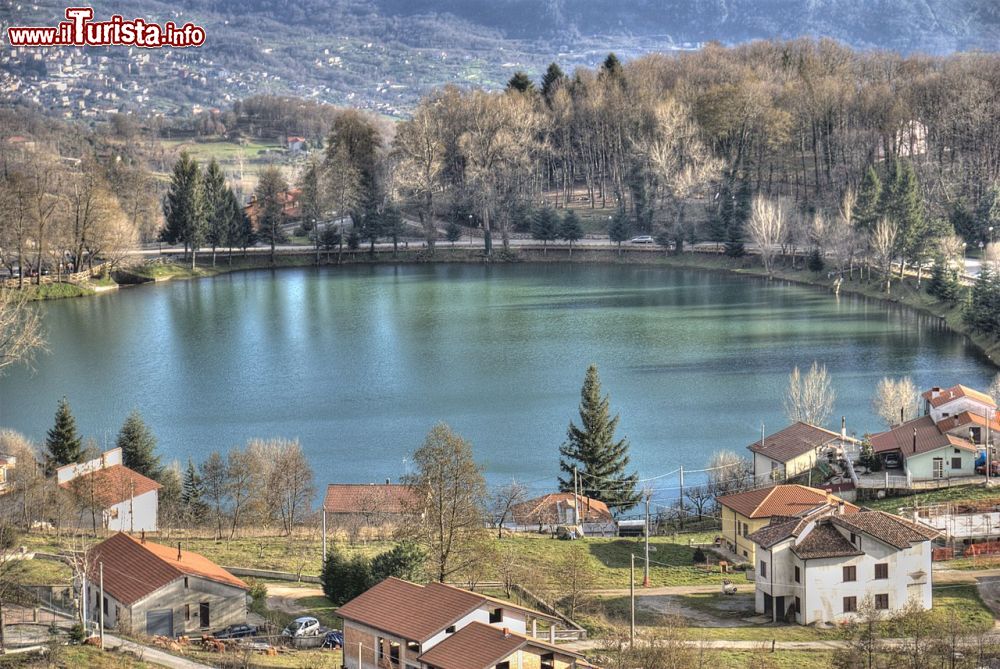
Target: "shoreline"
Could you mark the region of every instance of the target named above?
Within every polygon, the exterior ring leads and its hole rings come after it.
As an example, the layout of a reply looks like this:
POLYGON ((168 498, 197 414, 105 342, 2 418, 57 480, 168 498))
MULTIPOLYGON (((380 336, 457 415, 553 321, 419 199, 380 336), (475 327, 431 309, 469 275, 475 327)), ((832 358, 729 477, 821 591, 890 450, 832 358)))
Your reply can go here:
MULTIPOLYGON (((741 258, 730 258, 720 254, 688 251, 680 255, 667 254, 658 249, 623 248, 621 254, 615 249, 574 247, 571 257, 567 246, 555 246, 550 248, 522 247, 505 253, 501 248, 488 263, 482 255, 480 247, 455 247, 439 244, 433 256, 424 249, 400 249, 395 255, 391 249, 377 249, 374 256, 365 249, 344 252, 342 262, 337 262, 335 253, 322 259, 319 267, 332 266, 385 264, 390 265, 441 263, 484 264, 545 263, 643 265, 726 273, 761 280, 778 280, 833 292, 833 281, 824 274, 781 266, 769 277, 750 254, 741 258)), ((47 295, 28 298, 38 301, 87 296, 164 281, 208 278, 241 271, 316 267, 314 250, 284 251, 277 253, 272 265, 269 254, 256 252, 247 256, 235 252, 230 265, 228 254, 218 257, 215 266, 199 263, 194 271, 187 265, 162 260, 167 256, 160 256, 136 269, 120 270, 117 274, 124 280, 115 286, 96 286, 61 283, 74 289, 49 290, 47 295)), ((995 367, 1000 367, 1000 342, 972 332, 965 326, 959 305, 942 303, 916 287, 912 276, 903 280, 895 279, 890 295, 884 294, 880 282, 842 281, 839 292, 909 308, 918 313, 938 319, 949 329, 963 336, 995 367)), ((210 254, 203 254, 201 258, 210 259, 210 254)))

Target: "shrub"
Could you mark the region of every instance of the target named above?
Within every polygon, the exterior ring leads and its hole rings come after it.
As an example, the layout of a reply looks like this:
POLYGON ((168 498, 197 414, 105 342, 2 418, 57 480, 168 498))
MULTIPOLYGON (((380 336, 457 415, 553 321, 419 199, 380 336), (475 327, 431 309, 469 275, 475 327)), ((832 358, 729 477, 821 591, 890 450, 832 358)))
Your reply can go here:
POLYGON ((703 564, 707 562, 707 558, 702 548, 697 546, 693 555, 693 562, 696 564, 703 564))

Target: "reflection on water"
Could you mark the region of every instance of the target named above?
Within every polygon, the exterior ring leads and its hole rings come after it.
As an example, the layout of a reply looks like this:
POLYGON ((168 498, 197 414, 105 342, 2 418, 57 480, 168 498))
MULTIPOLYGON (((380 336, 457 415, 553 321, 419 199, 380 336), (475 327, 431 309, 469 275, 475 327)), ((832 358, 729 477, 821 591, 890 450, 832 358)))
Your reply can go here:
POLYGON ((645 475, 701 466, 716 449, 741 450, 758 436, 762 421, 771 429, 782 427, 781 396, 790 367, 820 361, 830 368, 838 394, 833 424, 846 414, 850 430, 859 434, 879 427, 869 407, 872 386, 884 375, 910 374, 919 385, 987 384, 994 370, 963 338, 943 328, 939 321, 897 306, 775 282, 769 283, 720 274, 641 267, 558 265, 528 266, 420 265, 262 271, 124 290, 115 294, 43 305, 52 353, 40 357, 34 376, 18 367, 0 382, 0 423, 42 440, 60 396, 68 395, 83 433, 107 447, 130 408, 138 407, 155 430, 167 459, 184 461, 259 436, 299 437, 313 462, 320 482, 381 480, 404 473, 404 460, 435 422, 445 420, 470 439, 493 482, 518 477, 539 491, 555 482, 559 446, 576 409, 585 367, 595 361, 632 447, 633 464, 645 475))

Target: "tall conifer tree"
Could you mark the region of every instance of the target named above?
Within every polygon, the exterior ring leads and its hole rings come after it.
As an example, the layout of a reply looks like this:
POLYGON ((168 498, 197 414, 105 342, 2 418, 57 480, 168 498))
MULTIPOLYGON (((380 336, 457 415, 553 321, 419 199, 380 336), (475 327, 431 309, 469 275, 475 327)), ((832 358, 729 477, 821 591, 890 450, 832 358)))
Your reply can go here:
POLYGON ((67 398, 63 397, 59 403, 53 428, 48 431, 46 441, 45 467, 46 475, 52 475, 58 467, 68 464, 79 462, 82 457, 82 445, 67 398))

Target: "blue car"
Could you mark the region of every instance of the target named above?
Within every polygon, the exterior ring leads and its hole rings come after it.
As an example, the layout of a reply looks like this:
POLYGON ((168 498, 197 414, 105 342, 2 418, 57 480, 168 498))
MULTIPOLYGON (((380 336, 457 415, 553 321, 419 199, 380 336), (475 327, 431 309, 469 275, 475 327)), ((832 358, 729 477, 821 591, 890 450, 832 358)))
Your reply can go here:
POLYGON ((332 649, 343 648, 344 640, 343 632, 338 630, 330 630, 326 635, 323 642, 322 647, 332 649))

